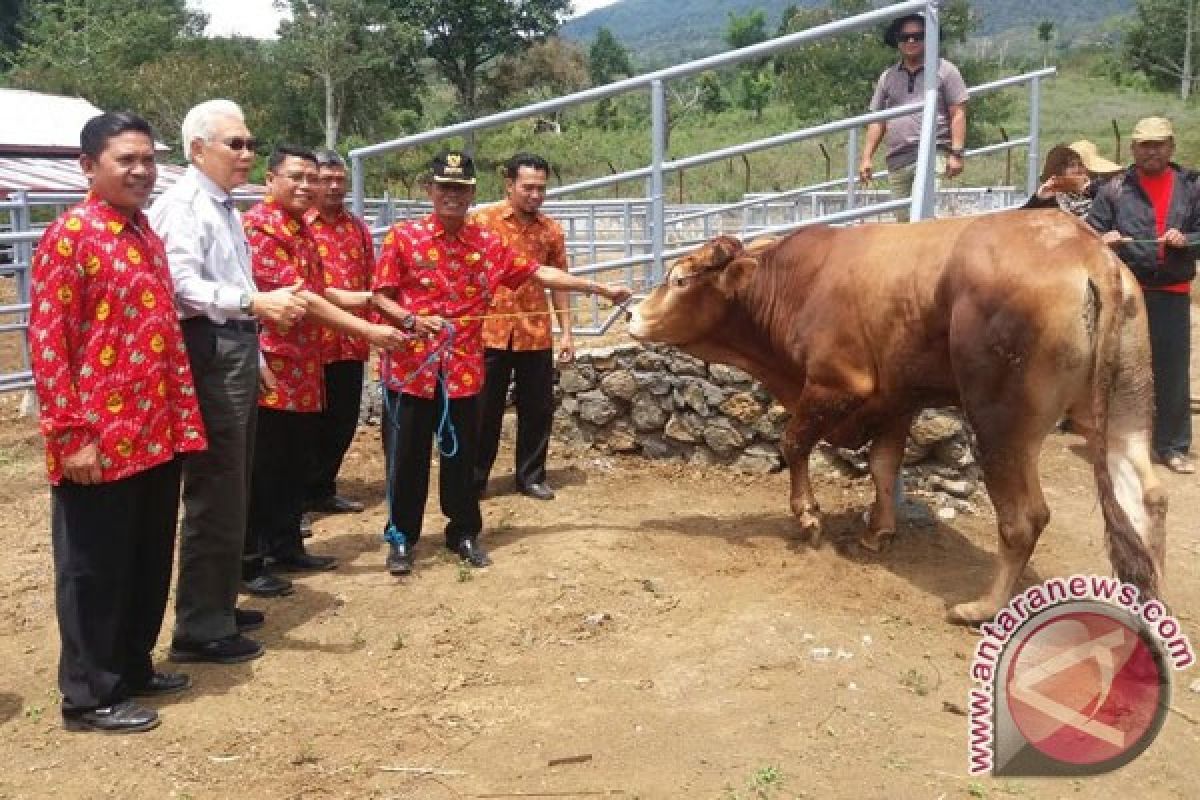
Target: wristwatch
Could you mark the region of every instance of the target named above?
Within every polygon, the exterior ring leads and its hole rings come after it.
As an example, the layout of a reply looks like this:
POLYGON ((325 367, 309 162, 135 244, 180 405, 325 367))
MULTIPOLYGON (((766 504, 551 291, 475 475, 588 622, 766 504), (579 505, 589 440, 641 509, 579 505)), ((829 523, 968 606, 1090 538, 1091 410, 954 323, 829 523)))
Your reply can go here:
POLYGON ((242 292, 239 302, 239 310, 244 314, 251 316, 253 315, 253 296, 248 292, 242 292))
POLYGON ((415 314, 410 313, 401 321, 400 326, 403 330, 411 332, 415 329, 416 319, 415 314))
POLYGON ((959 158, 963 158, 964 154, 964 148, 950 148, 947 153, 951 156, 959 158))

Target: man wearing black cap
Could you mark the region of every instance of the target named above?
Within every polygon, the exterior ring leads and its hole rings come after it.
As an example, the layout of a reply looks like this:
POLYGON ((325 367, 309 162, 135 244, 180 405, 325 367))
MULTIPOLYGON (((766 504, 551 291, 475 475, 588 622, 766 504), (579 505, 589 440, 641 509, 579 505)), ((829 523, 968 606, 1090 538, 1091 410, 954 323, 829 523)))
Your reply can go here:
MULTIPOLYGON (((884 43, 898 50, 902 59, 881 74, 869 105, 871 112, 924 101, 925 25, 922 14, 910 14, 894 20, 884 34, 884 43)), ((859 168, 859 177, 866 184, 873 179, 873 155, 886 134, 886 158, 890 188, 894 199, 909 198, 912 193, 921 129, 920 112, 868 125, 859 168)), ((967 88, 957 67, 945 59, 939 59, 936 131, 938 154, 935 166, 937 174, 952 178, 962 172, 966 132, 966 114, 967 88)), ((909 209, 900 208, 895 212, 898 222, 909 221, 909 209)))
POLYGON ((394 575, 406 575, 412 571, 412 551, 419 538, 428 491, 431 440, 437 427, 441 457, 440 500, 447 519, 445 546, 473 567, 486 567, 491 561, 478 540, 483 524, 472 472, 477 459, 478 395, 484 380, 482 321, 497 286, 515 288, 533 276, 549 289, 599 294, 618 304, 631 296, 625 287, 610 287, 531 262, 503 244, 498 236, 466 219, 475 195, 475 167, 470 156, 453 150, 435 156, 427 189, 434 211, 429 217, 396 224, 385 236, 374 274, 375 307, 404 329, 418 334, 405 347, 391 352, 380 364, 385 388, 384 436, 388 457, 389 520, 383 536, 389 545, 387 568, 394 575))

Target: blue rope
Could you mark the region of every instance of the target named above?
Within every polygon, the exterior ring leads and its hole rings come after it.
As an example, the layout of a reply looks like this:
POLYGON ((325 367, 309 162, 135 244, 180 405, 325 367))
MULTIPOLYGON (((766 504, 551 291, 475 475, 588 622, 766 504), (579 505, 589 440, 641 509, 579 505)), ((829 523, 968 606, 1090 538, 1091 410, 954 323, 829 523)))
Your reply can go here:
MULTIPOLYGON (((444 322, 446 334, 442 342, 432 350, 423 362, 398 384, 397 393, 436 362, 438 370, 436 378, 442 401, 441 415, 434 435, 440 455, 450 459, 457 455, 459 448, 457 432, 450 416, 450 401, 446 376, 443 361, 451 350, 456 332, 452 323, 444 322), (442 442, 448 439, 452 443, 449 449, 444 448, 442 442)), ((388 506, 388 519, 383 538, 391 545, 402 545, 406 543, 406 535, 396 527, 391 515, 395 465, 393 453, 389 451, 386 493, 388 506)), ((399 436, 400 426, 397 418, 398 410, 391 404, 386 384, 381 384, 385 423, 391 426, 393 437, 399 436)), ((391 450, 398 450, 398 442, 393 440, 391 450)), ((387 351, 382 355, 385 362, 390 361, 387 351)), ((388 371, 385 363, 384 374, 388 371)))

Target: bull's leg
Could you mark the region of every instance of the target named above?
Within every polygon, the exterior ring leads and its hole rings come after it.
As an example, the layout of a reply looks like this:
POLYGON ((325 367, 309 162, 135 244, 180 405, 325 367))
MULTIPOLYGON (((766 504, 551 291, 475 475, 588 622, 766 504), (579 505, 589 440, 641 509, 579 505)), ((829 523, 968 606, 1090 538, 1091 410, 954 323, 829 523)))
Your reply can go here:
POLYGON ((987 435, 977 426, 986 484, 997 515, 999 538, 996 570, 989 590, 977 601, 956 605, 949 613, 950 621, 973 624, 992 618, 1010 599, 1021 574, 1027 565, 1039 537, 1049 520, 1050 514, 1043 495, 1037 471, 1037 456, 1041 442, 1041 436, 1021 436, 1015 424, 1008 434, 1011 438, 1006 442, 995 441, 1007 434, 1002 427, 999 434, 987 435))
POLYGON ((872 442, 869 457, 870 472, 875 489, 875 500, 871 511, 868 527, 860 538, 860 544, 866 549, 876 553, 881 550, 886 540, 894 535, 896 530, 895 507, 895 490, 912 416, 906 416, 896 420, 893 424, 876 436, 872 442))
POLYGON ((817 426, 813 424, 812 417, 794 414, 781 441, 781 448, 789 467, 791 483, 790 506, 803 532, 815 546, 820 544, 821 530, 820 510, 812 489, 809 464, 811 451, 820 437, 817 426))

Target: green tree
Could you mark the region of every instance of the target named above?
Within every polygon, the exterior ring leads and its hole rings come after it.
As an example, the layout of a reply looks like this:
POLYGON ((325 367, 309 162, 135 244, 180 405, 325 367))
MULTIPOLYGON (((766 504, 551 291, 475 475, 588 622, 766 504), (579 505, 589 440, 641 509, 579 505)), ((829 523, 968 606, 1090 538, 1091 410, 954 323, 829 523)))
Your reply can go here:
POLYGON ((700 106, 703 111, 710 114, 722 112, 729 108, 730 103, 726 95, 720 79, 716 72, 710 70, 704 72, 699 76, 698 83, 700 94, 700 106))
POLYGON ((15 85, 54 93, 79 95, 103 108, 136 107, 137 87, 133 78, 138 67, 166 55, 183 40, 201 35, 207 17, 187 8, 185 0, 43 0, 27 4, 19 29, 23 40, 15 56, 11 80, 15 85))
POLYGON ((18 50, 21 40, 18 24, 26 4, 26 0, 0 0, 0 73, 6 69, 13 54, 18 50))
POLYGON ((755 9, 743 15, 739 15, 733 12, 729 12, 725 39, 732 49, 738 49, 762 42, 768 38, 766 30, 766 13, 761 9, 755 9))
POLYGON ((1126 38, 1126 59, 1129 66, 1146 74, 1156 88, 1178 91, 1181 99, 1187 100, 1191 94, 1193 84, 1200 75, 1200 60, 1196 49, 1200 46, 1197 28, 1200 3, 1196 0, 1138 0, 1133 23, 1126 38))
POLYGON ((600 27, 588 51, 588 68, 592 84, 598 86, 612 82, 618 78, 632 76, 634 72, 628 52, 607 27, 600 27))
POLYGON ((768 70, 764 69, 756 72, 745 70, 741 72, 739 81, 740 93, 739 101, 742 108, 754 111, 756 121, 761 120, 763 111, 769 103, 774 84, 771 74, 768 70))
POLYGON ((1043 48, 1043 67, 1048 66, 1050 49, 1054 36, 1054 23, 1049 20, 1044 20, 1037 25, 1037 34, 1043 48))
MULTIPOLYGON (((326 148, 336 147, 343 123, 356 112, 370 119, 378 118, 388 106, 419 107, 418 93, 423 81, 418 66, 423 44, 420 31, 382 0, 287 0, 293 18, 281 22, 279 46, 282 63, 292 72, 305 75, 315 83, 322 100, 322 127, 326 148)), ((285 7, 284 0, 276 0, 277 7, 285 7)))
POLYGON ((577 45, 556 36, 534 45, 518 55, 504 57, 489 71, 485 89, 481 94, 481 105, 489 110, 526 104, 581 90, 589 85, 586 53, 577 45))
POLYGON ((442 76, 454 87, 461 110, 467 118, 475 117, 479 96, 479 84, 484 69, 499 57, 518 54, 532 44, 556 32, 560 24, 560 16, 570 12, 570 0, 416 0, 402 4, 427 35, 427 55, 433 60, 442 76))

